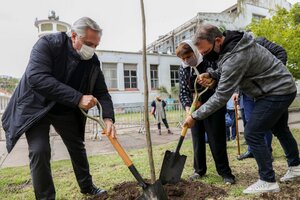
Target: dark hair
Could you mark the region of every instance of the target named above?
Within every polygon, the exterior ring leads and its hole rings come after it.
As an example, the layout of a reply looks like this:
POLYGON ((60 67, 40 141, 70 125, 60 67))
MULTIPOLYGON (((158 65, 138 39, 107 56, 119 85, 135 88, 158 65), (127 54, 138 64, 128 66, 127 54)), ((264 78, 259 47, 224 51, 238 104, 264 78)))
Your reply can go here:
POLYGON ((192 49, 189 44, 182 42, 184 43, 180 43, 176 49, 176 56, 180 57, 181 58, 182 56, 190 53, 194 51, 192 49))
POLYGON ((209 24, 204 24, 206 25, 201 25, 198 27, 196 32, 193 38, 193 42, 196 46, 199 40, 206 40, 210 43, 213 44, 216 37, 222 37, 223 35, 219 28, 213 25, 209 24))

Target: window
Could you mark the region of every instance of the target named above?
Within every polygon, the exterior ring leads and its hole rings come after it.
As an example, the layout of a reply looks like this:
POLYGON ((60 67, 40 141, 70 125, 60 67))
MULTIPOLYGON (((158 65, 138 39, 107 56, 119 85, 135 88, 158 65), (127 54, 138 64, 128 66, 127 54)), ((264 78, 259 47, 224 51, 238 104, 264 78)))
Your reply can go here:
POLYGON ((171 85, 171 87, 174 87, 176 83, 179 83, 179 74, 178 69, 179 71, 179 66, 177 65, 171 65, 170 68, 171 85))
POLYGON ((252 13, 254 14, 252 14, 252 19, 255 21, 260 21, 260 20, 265 18, 266 16, 261 15, 257 14, 252 13))
POLYGON ((53 29, 53 24, 49 23, 44 23, 46 24, 41 24, 41 31, 52 31, 53 29))
POLYGON ((158 65, 150 65, 150 70, 151 84, 151 88, 154 89, 158 89, 159 85, 158 78, 158 65))
POLYGON ((63 25, 59 24, 57 24, 57 31, 62 32, 67 32, 67 27, 63 25))
POLYGON ((137 68, 136 64, 124 64, 124 81, 125 89, 136 89, 137 87, 137 68))
POLYGON ((102 69, 105 79, 108 89, 116 89, 118 88, 117 75, 117 63, 103 63, 102 65, 102 69))

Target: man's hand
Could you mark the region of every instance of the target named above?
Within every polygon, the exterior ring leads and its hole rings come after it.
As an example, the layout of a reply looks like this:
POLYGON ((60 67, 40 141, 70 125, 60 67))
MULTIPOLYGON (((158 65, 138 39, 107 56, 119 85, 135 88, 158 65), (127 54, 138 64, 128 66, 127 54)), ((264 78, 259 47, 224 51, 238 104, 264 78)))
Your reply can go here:
POLYGON ((188 116, 185 120, 183 124, 183 127, 187 127, 190 128, 194 126, 195 122, 195 120, 190 116, 188 116))
POLYGON ((106 128, 105 132, 106 136, 112 135, 111 136, 113 137, 111 138, 116 138, 116 129, 114 125, 112 120, 107 118, 105 120, 104 118, 105 125, 106 123, 106 128))
POLYGON ((83 95, 80 100, 79 105, 78 103, 79 108, 86 110, 87 110, 93 107, 97 104, 97 99, 92 95, 83 95))
POLYGON ((198 75, 197 79, 197 83, 203 86, 204 87, 209 87, 211 89, 215 86, 216 82, 215 80, 210 77, 209 73, 203 73, 199 75, 198 75))
POLYGON ((232 96, 232 100, 234 101, 238 101, 239 94, 238 93, 234 93, 232 96))

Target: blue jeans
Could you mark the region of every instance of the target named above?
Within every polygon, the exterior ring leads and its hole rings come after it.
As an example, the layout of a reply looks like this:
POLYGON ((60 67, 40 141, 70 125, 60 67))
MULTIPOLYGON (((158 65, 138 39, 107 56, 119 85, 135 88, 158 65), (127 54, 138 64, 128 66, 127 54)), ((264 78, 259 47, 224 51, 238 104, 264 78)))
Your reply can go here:
MULTIPOLYGON (((255 104, 254 100, 250 97, 246 96, 248 95, 243 94, 243 97, 244 113, 245 120, 246 122, 250 119, 252 111, 253 111, 255 104)), ((265 132, 265 136, 264 138, 268 148, 270 151, 271 153, 272 151, 272 133, 269 129, 269 131, 265 132)), ((251 152, 251 148, 249 144, 248 147, 248 151, 251 152)))
POLYGON ((300 164, 299 156, 299 152, 298 148, 297 143, 289 129, 287 122, 288 122, 288 107, 293 101, 297 93, 293 93, 293 94, 277 96, 270 96, 260 99, 255 102, 255 105, 250 118, 246 125, 245 130, 245 137, 247 142, 250 146, 255 159, 258 165, 260 179, 269 182, 275 182, 275 174, 272 165, 271 152, 269 151, 264 139, 266 131, 272 130, 272 133, 278 138, 287 158, 288 166, 296 166, 300 164))
MULTIPOLYGON (((234 140, 235 140, 236 136, 236 129, 235 114, 235 110, 231 110, 227 109, 227 113, 229 114, 232 124, 231 123, 231 139, 234 140)), ((228 128, 227 131, 227 139, 230 139, 230 131, 228 128)))

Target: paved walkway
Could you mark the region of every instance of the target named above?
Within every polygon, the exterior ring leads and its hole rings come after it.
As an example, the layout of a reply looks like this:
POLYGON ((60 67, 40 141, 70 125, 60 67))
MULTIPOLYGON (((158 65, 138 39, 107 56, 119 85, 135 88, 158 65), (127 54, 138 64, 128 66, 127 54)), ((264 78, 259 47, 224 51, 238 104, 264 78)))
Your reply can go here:
MULTIPOLYGON (((15 166, 23 166, 29 164, 28 153, 28 147, 26 138, 21 138, 18 142, 13 150, 10 154, 7 154, 5 146, 5 141, 0 141, 0 168, 10 167, 15 166)), ((118 130, 118 140, 125 150, 136 148, 142 148, 146 147, 146 138, 145 134, 139 133, 137 128, 131 128, 118 130)), ((88 156, 95 155, 110 153, 115 152, 113 147, 107 138, 103 135, 101 142, 99 139, 93 140, 87 137, 85 143, 88 156)), ((170 128, 175 133, 171 135, 167 133, 167 129, 162 128, 162 135, 158 135, 157 128, 151 126, 151 134, 152 144, 155 145, 168 143, 179 139, 181 128, 170 128)), ((50 137, 51 153, 51 160, 60 160, 69 159, 69 155, 66 148, 61 139, 59 135, 50 137)), ((191 134, 187 134, 187 138, 189 138, 191 134)), ((91 136, 91 133, 86 135, 91 136)))
MULTIPOLYGON (((15 166, 21 166, 28 165, 29 161, 28 156, 28 147, 26 139, 19 139, 19 141, 11 153, 7 154, 5 146, 5 141, 0 141, 0 168, 10 167, 15 166)), ((131 129, 124 129, 118 130, 118 139, 122 145, 126 150, 136 148, 142 148, 146 147, 146 138, 144 134, 138 133, 138 128, 133 128, 131 129)), ((88 156, 115 152, 112 146, 106 137, 102 137, 102 140, 91 140, 90 138, 86 138, 86 146, 88 156)), ((153 145, 163 144, 178 140, 180 134, 181 128, 172 128, 174 135, 168 135, 166 129, 162 129, 163 131, 162 136, 159 135, 155 126, 152 126, 151 131, 152 141, 153 145)), ((65 146, 59 136, 55 136, 50 138, 51 147, 52 151, 52 160, 60 160, 69 159, 69 155, 67 151, 65 146)), ((300 112, 291 112, 289 118, 290 128, 300 128, 300 112)), ((243 128, 241 120, 239 122, 239 131, 243 131, 243 128)), ((188 139, 191 134, 187 134, 188 139)))

